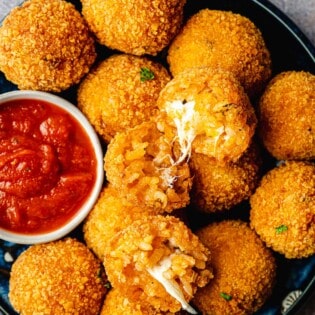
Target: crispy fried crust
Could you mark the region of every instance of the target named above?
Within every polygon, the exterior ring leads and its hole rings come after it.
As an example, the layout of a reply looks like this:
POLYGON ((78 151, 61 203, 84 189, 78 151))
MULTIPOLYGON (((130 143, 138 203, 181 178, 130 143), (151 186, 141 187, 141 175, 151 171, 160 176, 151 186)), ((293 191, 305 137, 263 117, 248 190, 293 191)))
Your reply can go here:
POLYGON ((82 12, 92 30, 95 34, 100 43, 114 49, 127 53, 138 55, 148 54, 155 55, 168 45, 178 31, 181 26, 183 15, 183 8, 186 0, 109 0, 105 1, 93 0, 82 0, 82 12))
POLYGON ((13 9, 9 15, 4 21, 0 31, 0 70, 3 71, 7 79, 18 85, 19 89, 27 89, 59 92, 68 88, 79 81, 89 70, 96 57, 94 42, 87 25, 82 17, 71 3, 61 0, 28 0, 20 7, 13 9))
POLYGON ((189 193, 192 183, 188 163, 184 162, 177 164, 171 162, 175 160, 172 143, 157 129, 155 122, 150 121, 137 126, 124 132, 116 134, 107 149, 105 156, 105 168, 107 179, 111 184, 114 187, 132 203, 136 205, 143 205, 148 208, 152 208, 156 213, 171 212, 176 209, 184 207, 190 202, 189 193))
MULTIPOLYGON (((187 117, 187 124, 183 133, 187 134, 193 130, 196 135, 192 143, 192 151, 214 157, 218 162, 236 161, 248 147, 250 143, 255 130, 257 121, 254 110, 247 96, 239 82, 232 73, 222 70, 205 67, 187 69, 180 73, 171 80, 162 90, 157 101, 157 104, 160 110, 166 117, 160 121, 160 125, 176 126, 175 119, 182 119, 183 115, 170 112, 169 109, 173 103, 180 101, 185 108, 190 104, 194 104, 193 115, 187 117)), ((174 131, 176 137, 180 136, 177 130, 174 131)))
POLYGON ((261 98, 259 104, 259 113, 260 117, 259 128, 259 132, 265 146, 270 153, 279 160, 283 159, 298 160, 311 160, 315 158, 315 75, 308 72, 300 71, 288 71, 281 73, 274 77, 268 85, 261 98))
POLYGON ((260 176, 260 168, 262 163, 257 145, 252 144, 249 149, 245 152, 237 162, 230 162, 223 165, 218 163, 204 154, 193 153, 189 163, 194 180, 191 193, 191 203, 196 206, 200 210, 204 212, 214 212, 229 209, 243 201, 248 199, 257 187, 260 176))
POLYGON ((210 249, 212 257, 212 262, 214 270, 214 278, 206 287, 198 289, 193 302, 203 314, 221 315, 240 314, 252 314, 259 309, 270 295, 274 284, 276 269, 276 263, 271 251, 267 249, 258 236, 249 227, 245 222, 231 220, 228 220, 217 223, 210 224, 196 232, 202 242, 210 249))
POLYGON ((171 258, 171 264, 164 274, 169 280, 176 281, 185 296, 186 302, 191 299, 197 287, 201 287, 207 284, 212 277, 212 272, 209 268, 210 260, 210 253, 199 240, 187 227, 183 222, 176 218, 171 216, 162 217, 164 216, 157 215, 136 221, 118 234, 109 242, 104 259, 104 265, 111 283, 114 288, 120 290, 121 294, 131 301, 141 302, 143 306, 149 305, 163 312, 168 311, 175 312, 181 310, 181 305, 175 298, 168 294, 162 285, 149 273, 149 269, 159 264, 166 258, 171 258))
POLYGON ((136 301, 132 302, 127 298, 118 290, 113 288, 107 295, 103 305, 103 307, 100 315, 158 315, 171 315, 176 313, 168 312, 164 312, 155 309, 149 306, 144 306, 136 301))
POLYGON ((269 171, 263 178, 255 193, 251 196, 250 201, 251 208, 250 215, 250 224, 270 248, 282 254, 287 258, 302 258, 315 254, 315 167, 313 163, 305 162, 289 161, 269 171))
POLYGON ((60 314, 85 314, 98 315, 101 308, 106 291, 104 284, 104 279, 101 272, 101 262, 89 251, 87 247, 75 239, 68 238, 64 240, 44 244, 34 245, 30 247, 20 255, 13 265, 11 273, 9 298, 15 310, 24 315, 43 314, 47 315, 60 314))
POLYGON ((248 18, 232 12, 204 9, 191 17, 178 35, 176 36, 169 49, 167 58, 171 72, 174 76, 188 68, 199 66, 203 66, 218 67, 232 72, 240 81, 244 87, 247 93, 251 96, 258 94, 264 88, 265 84, 271 75, 271 60, 270 55, 260 31, 248 18))
POLYGON ((113 55, 102 62, 90 72, 81 84, 78 91, 78 106, 88 118, 99 134, 103 137, 106 142, 109 142, 115 134, 146 121, 157 113, 156 101, 161 90, 171 78, 168 72, 162 65, 147 58, 121 54, 122 55, 113 55), (144 67, 153 73, 154 78, 149 80, 141 81, 141 71, 144 67))

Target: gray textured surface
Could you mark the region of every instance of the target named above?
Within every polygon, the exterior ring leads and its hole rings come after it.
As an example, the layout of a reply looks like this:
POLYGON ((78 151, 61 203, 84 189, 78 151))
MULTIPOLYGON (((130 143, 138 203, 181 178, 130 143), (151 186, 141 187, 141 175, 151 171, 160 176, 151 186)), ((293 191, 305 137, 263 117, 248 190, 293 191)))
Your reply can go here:
POLYGON ((284 12, 287 16, 291 18, 293 22, 295 22, 303 32, 312 42, 315 46, 315 0, 269 0, 271 2, 284 12))
MULTIPOLYGON (((315 46, 315 0, 269 0, 271 2, 284 12, 287 16, 291 18, 294 23, 298 26, 315 46)), ((24 0, 0 0, 0 22, 5 15, 9 12, 10 8, 20 4, 24 0)), ((314 294, 309 298, 308 302, 298 315, 315 315, 315 291, 314 294)))

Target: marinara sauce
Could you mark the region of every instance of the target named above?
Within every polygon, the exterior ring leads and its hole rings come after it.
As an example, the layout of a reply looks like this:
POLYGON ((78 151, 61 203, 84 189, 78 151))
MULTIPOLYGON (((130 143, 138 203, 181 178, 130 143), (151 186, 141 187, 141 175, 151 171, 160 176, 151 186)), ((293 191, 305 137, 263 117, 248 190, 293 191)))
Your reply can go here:
POLYGON ((49 232, 66 223, 76 212, 88 197, 93 188, 96 177, 96 159, 91 142, 81 125, 64 110, 47 102, 36 100, 25 99, 8 102, 0 106, 0 226, 7 230, 31 234, 41 232, 49 232))

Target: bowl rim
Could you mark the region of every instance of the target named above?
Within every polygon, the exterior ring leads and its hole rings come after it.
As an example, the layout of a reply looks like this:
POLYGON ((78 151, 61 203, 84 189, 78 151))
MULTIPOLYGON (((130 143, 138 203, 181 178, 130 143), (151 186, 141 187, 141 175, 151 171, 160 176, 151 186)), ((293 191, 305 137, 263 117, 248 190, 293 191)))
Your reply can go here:
POLYGON ((60 239, 71 232, 80 225, 89 213, 96 202, 103 186, 104 178, 103 158, 104 156, 102 148, 98 135, 84 114, 73 104, 61 97, 48 92, 28 90, 16 90, 0 94, 0 106, 5 103, 15 100, 21 99, 31 99, 44 101, 54 105, 68 112, 85 131, 90 140, 93 147, 96 160, 96 179, 92 190, 88 198, 74 216, 69 219, 66 223, 55 230, 38 234, 26 234, 12 231, 0 228, 0 239, 19 244, 33 244, 49 242, 60 239))

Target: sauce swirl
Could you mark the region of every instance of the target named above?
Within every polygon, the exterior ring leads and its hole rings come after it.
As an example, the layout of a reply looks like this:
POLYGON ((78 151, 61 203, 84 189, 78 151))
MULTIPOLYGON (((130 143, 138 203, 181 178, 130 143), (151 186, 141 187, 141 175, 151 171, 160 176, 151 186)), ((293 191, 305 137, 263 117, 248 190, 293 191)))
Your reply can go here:
POLYGON ((44 101, 26 99, 6 102, 0 106, 0 227, 11 231, 31 234, 51 231, 66 223, 77 211, 89 196, 93 188, 96 177, 96 159, 91 142, 81 125, 63 109, 44 101))

